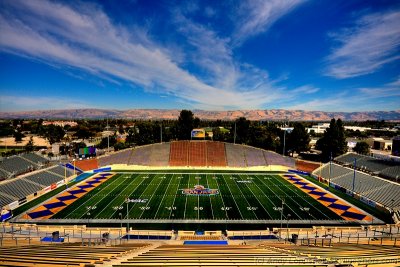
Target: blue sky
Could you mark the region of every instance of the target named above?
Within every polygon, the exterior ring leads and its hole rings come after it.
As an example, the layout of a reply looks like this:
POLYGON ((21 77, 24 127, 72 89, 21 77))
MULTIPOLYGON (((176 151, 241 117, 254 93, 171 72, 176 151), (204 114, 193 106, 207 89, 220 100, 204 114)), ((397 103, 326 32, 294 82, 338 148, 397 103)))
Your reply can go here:
POLYGON ((355 111, 400 110, 400 1, 304 0, 178 1, 169 0, 93 1, 0 0, 0 111, 22 111, 44 109, 87 108, 127 109, 144 108, 225 110, 246 109, 294 109, 324 111, 355 111))

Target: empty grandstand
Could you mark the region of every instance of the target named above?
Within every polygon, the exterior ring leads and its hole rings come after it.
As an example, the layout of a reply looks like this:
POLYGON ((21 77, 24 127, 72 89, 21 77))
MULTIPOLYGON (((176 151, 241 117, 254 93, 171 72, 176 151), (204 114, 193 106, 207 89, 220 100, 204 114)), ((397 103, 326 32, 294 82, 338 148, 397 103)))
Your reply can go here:
POLYGON ((362 155, 354 153, 348 153, 335 158, 335 161, 343 165, 355 167, 359 170, 370 173, 371 174, 378 175, 382 177, 397 181, 400 177, 400 161, 391 159, 392 160, 387 160, 379 158, 375 158, 370 156, 362 155))
POLYGON ((0 164, 0 180, 2 180, 14 177, 18 175, 32 171, 42 167, 49 162, 46 158, 32 153, 27 153, 29 154, 24 154, 16 156, 12 156, 8 158, 3 158, 0 164))
MULTIPOLYGON (((202 167, 206 166, 215 167, 235 167, 244 168, 248 167, 278 165, 285 166, 291 168, 295 168, 295 161, 289 157, 283 157, 277 153, 248 146, 227 143, 208 141, 174 141, 169 143, 147 145, 113 153, 109 155, 102 156, 98 158, 98 166, 106 166, 114 164, 140 165, 145 166, 183 166, 202 167)), ((84 164, 84 162, 78 165, 84 164)))
POLYGON ((392 209, 400 206, 400 184, 396 183, 365 173, 358 171, 354 171, 353 169, 333 163, 331 164, 326 164, 313 172, 314 175, 319 176, 344 189, 355 193, 362 197, 369 199, 385 207, 392 209))
POLYGON ((0 206, 2 207, 7 205, 17 200, 21 199, 25 197, 33 194, 45 188, 45 187, 53 185, 65 178, 70 177, 74 172, 62 166, 54 166, 42 170, 36 171, 31 174, 23 175, 14 179, 7 180, 0 183, 0 206))

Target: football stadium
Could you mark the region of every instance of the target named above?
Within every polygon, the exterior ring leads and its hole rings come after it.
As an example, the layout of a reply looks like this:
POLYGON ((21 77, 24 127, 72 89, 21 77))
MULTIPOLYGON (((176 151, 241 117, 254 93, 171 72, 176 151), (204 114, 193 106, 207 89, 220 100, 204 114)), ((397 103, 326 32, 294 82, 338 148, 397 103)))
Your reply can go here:
MULTIPOLYGON (((192 141, 169 142, 136 147, 85 160, 68 162, 29 173, 2 183, 0 189, 2 211, 1 265, 8 266, 46 266, 94 265, 105 266, 254 266, 261 265, 284 266, 346 266, 352 264, 386 266, 397 266, 400 260, 399 225, 392 224, 374 210, 394 209, 399 206, 400 184, 355 169, 348 165, 356 154, 350 153, 338 157, 332 162, 319 166, 285 157, 274 152, 248 146, 212 141, 192 141), (49 250, 55 258, 45 258, 49 250)), ((15 172, 22 171, 26 162, 38 165, 45 163, 45 159, 34 153, 9 158, 1 163, 1 169, 13 168, 15 172)), ((376 161, 368 165, 372 158, 360 155, 368 167, 395 173, 399 166, 387 166, 376 161)))

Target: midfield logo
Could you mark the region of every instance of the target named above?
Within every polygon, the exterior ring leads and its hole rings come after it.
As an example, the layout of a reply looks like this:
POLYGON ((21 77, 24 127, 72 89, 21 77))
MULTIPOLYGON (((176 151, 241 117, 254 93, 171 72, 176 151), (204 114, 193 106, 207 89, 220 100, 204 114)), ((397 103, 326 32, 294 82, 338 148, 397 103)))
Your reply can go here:
POLYGON ((196 185, 195 184, 194 189, 182 189, 182 193, 186 195, 215 195, 219 193, 218 189, 214 189, 206 188, 202 185, 196 185))

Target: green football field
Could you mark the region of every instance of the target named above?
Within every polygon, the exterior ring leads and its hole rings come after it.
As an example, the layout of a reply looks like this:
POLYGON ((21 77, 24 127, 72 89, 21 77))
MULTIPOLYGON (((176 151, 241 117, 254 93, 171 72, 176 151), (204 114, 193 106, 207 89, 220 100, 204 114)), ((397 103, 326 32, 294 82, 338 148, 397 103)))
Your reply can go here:
POLYGON ((119 173, 65 208, 53 216, 52 219, 162 219, 177 220, 181 219, 220 220, 281 220, 281 214, 282 200, 284 200, 282 219, 299 220, 341 220, 341 217, 321 204, 305 193, 288 182, 277 174, 249 173, 160 173, 142 172, 144 173, 119 173), (184 194, 184 189, 193 189, 197 184, 215 191, 213 195, 184 194), (127 204, 125 199, 132 200, 127 204))

